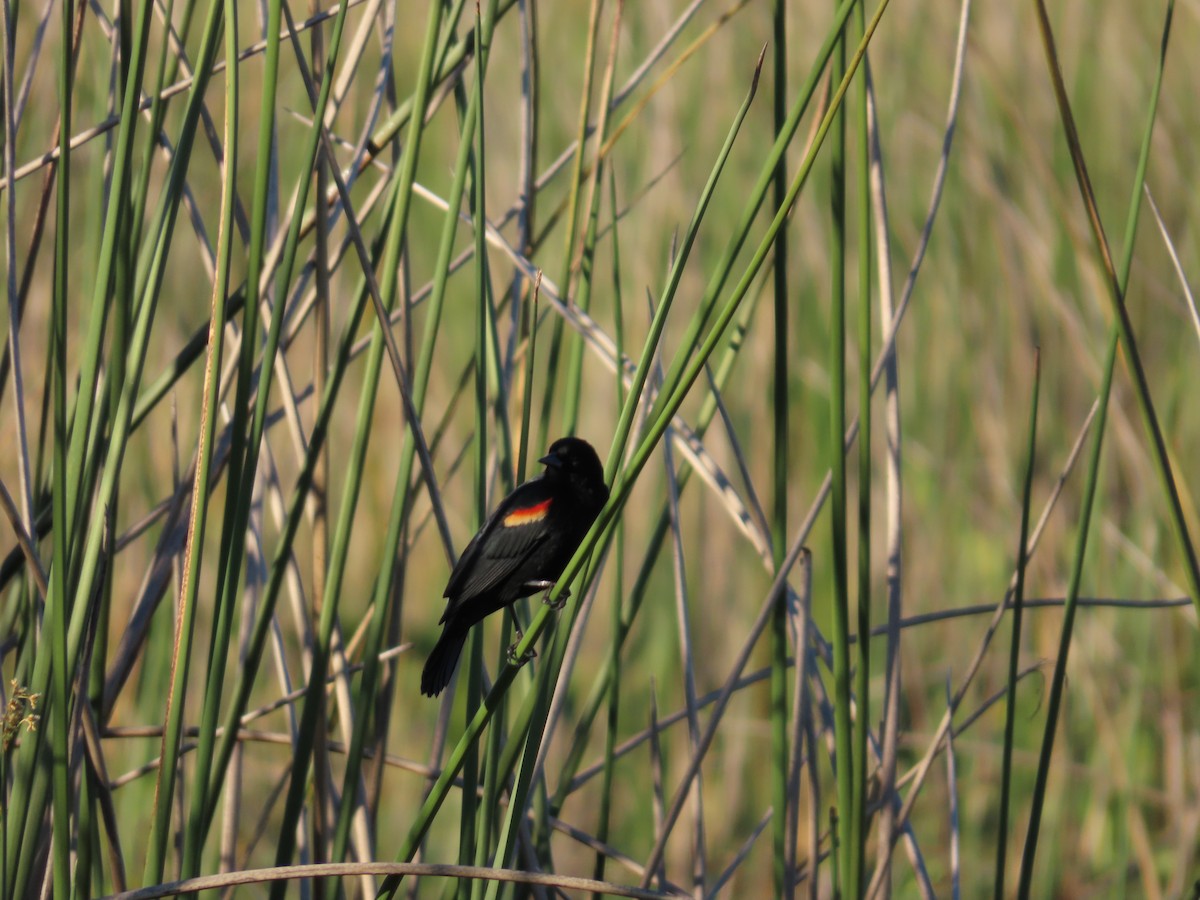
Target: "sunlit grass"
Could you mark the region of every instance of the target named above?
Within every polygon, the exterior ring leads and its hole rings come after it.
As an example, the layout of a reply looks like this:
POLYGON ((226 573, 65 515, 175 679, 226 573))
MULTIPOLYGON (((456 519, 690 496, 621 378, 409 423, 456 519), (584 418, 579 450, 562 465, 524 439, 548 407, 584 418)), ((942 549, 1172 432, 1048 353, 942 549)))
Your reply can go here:
MULTIPOLYGON (((1161 59, 1166 10, 1127 4, 1050 12, 1065 92, 1057 99, 1033 4, 969 6, 961 79, 954 77, 961 8, 896 6, 841 4, 446 3, 350 6, 337 41, 338 8, 290 7, 300 33, 269 41, 252 6, 175 0, 186 59, 165 42, 159 6, 127 4, 125 68, 112 67, 114 28, 85 8, 77 63, 62 37, 78 6, 53 7, 39 45, 39 7, 6 8, 4 168, 21 176, 3 187, 4 352, 0 372, 0 673, 9 707, 2 764, 3 896, 104 894, 188 876, 326 861, 364 864, 337 874, 347 894, 372 894, 397 858, 728 896, 814 895, 887 883, 897 896, 985 892, 1025 880, 1030 896, 1185 896, 1200 873, 1196 587, 1186 559, 1200 529, 1195 499, 1200 343, 1164 235, 1185 277, 1196 275, 1197 17, 1180 9, 1161 59), (588 438, 604 455, 615 498, 575 565, 566 609, 517 608, 540 655, 519 671, 503 663, 512 621, 492 616, 440 704, 416 690, 450 566, 483 516, 564 429, 588 438), (1010 644, 1010 615, 990 616, 1013 584, 1023 512, 1031 525, 1020 639, 1010 644), (1145 388, 1113 326, 1112 284, 1123 296, 1145 388), (49 163, 66 84, 74 145, 63 167, 49 163), (907 303, 887 368, 882 303, 907 303), (207 52, 222 64, 200 92, 184 80, 207 52), (1163 217, 1131 231, 1146 183, 1163 217), (870 34, 871 98, 855 64, 863 28, 870 34), (830 495, 822 490, 847 428, 855 435, 830 495), (329 145, 310 127, 318 91, 328 104, 329 145), (868 430, 856 434, 868 373, 877 378, 868 430), (1041 351, 1036 442, 1029 422, 1036 347, 1041 351), (1088 417, 1115 359, 1107 416, 1088 417), (153 135, 148 101, 160 80, 168 93, 153 135), (311 174, 328 145, 341 181, 311 174), (861 583, 874 638, 857 642, 861 583), (935 737, 953 730, 953 783, 935 737), (880 157, 863 128, 870 99, 880 157), (1080 144, 1063 140, 1068 107, 1080 144), (1115 261, 1106 272, 1096 222, 1115 261)), ((523 892, 487 879, 460 883, 460 896, 523 892)), ((562 880, 573 897, 606 887, 562 880)))

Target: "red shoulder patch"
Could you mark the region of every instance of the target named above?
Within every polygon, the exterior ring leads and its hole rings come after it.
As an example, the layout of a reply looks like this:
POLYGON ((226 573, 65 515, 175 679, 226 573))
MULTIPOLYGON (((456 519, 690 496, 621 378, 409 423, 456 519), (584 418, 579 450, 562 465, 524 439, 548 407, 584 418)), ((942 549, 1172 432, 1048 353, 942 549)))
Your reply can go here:
POLYGON ((545 518, 548 513, 551 503, 551 498, 540 503, 530 506, 515 509, 503 518, 502 523, 504 527, 513 527, 531 524, 545 518))

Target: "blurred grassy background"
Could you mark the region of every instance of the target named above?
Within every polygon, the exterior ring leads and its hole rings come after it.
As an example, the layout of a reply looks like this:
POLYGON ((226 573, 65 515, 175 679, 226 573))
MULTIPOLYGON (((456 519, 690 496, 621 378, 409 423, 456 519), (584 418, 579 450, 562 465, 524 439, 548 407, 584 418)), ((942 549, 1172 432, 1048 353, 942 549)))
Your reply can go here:
MULTIPOLYGON (((1034 347, 1041 347, 1042 399, 1032 500, 1035 515, 1051 491, 1099 388, 1110 319, 1103 278, 1076 189, 1031 4, 972 7, 962 94, 941 210, 897 343, 903 429, 903 612, 907 617, 999 601, 1014 565, 1034 347)), ((1034 880, 1040 897, 1187 896, 1200 871, 1200 673, 1195 612, 1189 608, 1080 610, 1063 713, 1034 880)), ((612 120, 646 100, 608 156, 620 204, 620 272, 627 351, 636 359, 650 321, 643 295, 659 292, 675 237, 685 227, 772 27, 765 3, 703 4, 612 120), (700 36, 705 41, 657 90, 650 87, 671 61, 700 36)), ((1163 29, 1164 5, 1068 2, 1051 10, 1068 87, 1109 240, 1118 249, 1163 29)), ((921 230, 943 141, 959 8, 899 2, 888 10, 869 50, 886 174, 895 287, 901 286, 921 230)), ((1109 598, 1182 598, 1187 585, 1125 369, 1117 371, 1082 595, 1109 598)), ((820 160, 790 219, 789 503, 793 528, 811 503, 828 467, 829 169, 820 160)), ((1160 233, 1148 211, 1141 217, 1127 302, 1195 536, 1200 366, 1196 332, 1160 233)), ((698 695, 720 688, 772 579, 710 489, 684 493, 680 517, 698 695)), ((1187 274, 1199 272, 1197 161, 1200 7, 1189 1, 1176 11, 1146 181, 1187 274)), ((436 636, 448 566, 423 493, 416 499, 392 636, 413 646, 394 660, 388 754, 426 764, 439 706, 417 695, 418 670, 436 636)), ((706 855, 714 872, 727 866, 772 802, 766 763, 770 724, 765 681, 737 692, 702 770, 706 855)), ((202 362, 190 369, 132 437, 121 472, 115 533, 123 534, 164 499, 192 457, 200 429, 202 362)), ((385 366, 338 615, 347 640, 364 618, 380 567, 392 487, 405 430, 399 391, 385 366)), ((648 726, 652 699, 660 716, 685 707, 670 553, 663 554, 623 655, 619 742, 648 726)), ((988 620, 976 615, 904 629, 900 774, 920 759, 946 707, 945 680, 958 684, 988 620)), ((662 351, 669 362, 771 144, 770 81, 765 75, 684 272, 662 351)), ((963 895, 982 896, 991 886, 1004 723, 1001 703, 955 738, 963 895)), ((584 3, 537 3, 539 172, 572 142, 581 98, 588 17, 584 3)), ((521 184, 521 9, 498 21, 485 86, 487 213, 492 222, 515 203, 521 184)), ((34 268, 19 338, 32 449, 48 485, 49 457, 41 448, 52 281, 50 238, 33 259, 26 247, 43 184, 41 169, 15 184, 18 266, 34 268)), ((757 497, 770 501, 771 304, 760 302, 723 397, 757 497)), ((1062 615, 1052 608, 1028 614, 1021 661, 1045 665, 1021 686, 1016 722, 1010 868, 1018 862, 1062 615)), ((208 320, 211 280, 192 227, 180 218, 146 358, 145 382, 153 380, 208 320)), ((392 59, 382 53, 390 16, 382 12, 330 130, 352 142, 376 127, 367 120, 380 68, 392 67, 385 93, 401 101, 413 91, 427 4, 396 8, 392 59)), ((106 138, 99 136, 72 153, 70 354, 84 342, 103 217, 106 138)), ((288 746, 248 739, 234 867, 271 865, 283 800, 272 791, 291 763, 288 746)), ((432 435, 474 356, 476 276, 473 262, 449 279, 423 428, 432 435)), ((128 685, 105 721, 112 728, 163 725, 174 618, 162 602, 128 685)), ((446 517, 459 550, 475 528, 470 386, 434 451, 446 517)), ((644 745, 616 763, 611 844, 640 862, 655 841, 652 759, 644 745)), ((602 577, 546 765, 554 774, 570 745, 571 723, 609 652, 614 571, 602 577)), ((1083 471, 1073 471, 1028 571, 1027 597, 1063 597, 1078 526, 1083 471)), ((287 213, 312 110, 285 41, 277 100, 277 210, 287 213)), ((62 36, 53 17, 12 147, 18 167, 52 147, 58 104, 52 63, 62 36)), ((87 12, 74 91, 73 133, 110 116, 110 45, 93 12, 87 12)), ((949 789, 940 764, 925 785, 911 820, 937 893, 951 892, 949 789)), ((618 89, 681 15, 683 2, 624 4, 615 59, 618 89)), ((417 773, 388 768, 374 809, 377 859, 391 859, 428 785, 417 773)), ((433 196, 448 196, 461 129, 451 96, 430 117, 415 177, 433 196)), ((537 192, 532 263, 561 285, 568 166, 537 192)), ((113 561, 108 643, 117 646, 156 550, 157 523, 113 561)), ((650 464, 622 515, 627 589, 666 493, 661 463, 650 464)), ((612 374, 586 352, 579 433, 606 453, 618 410, 612 374)), ((414 292, 433 277, 444 211, 419 198, 412 206, 402 281, 414 292)), ((789 99, 805 76, 832 20, 832 3, 789 6, 789 99)), ((132 885, 141 884, 141 835, 155 793, 152 774, 112 792, 132 885)), ((332 522, 339 513, 341 469, 352 441, 362 363, 352 364, 328 439, 332 522)), ((238 191, 251 196, 263 57, 242 62, 238 191)), ((614 333, 612 214, 602 203, 591 310, 602 332, 614 333)), ((216 238, 222 171, 201 139, 187 173, 197 215, 216 238)), ((771 894, 770 840, 764 834, 725 888, 727 897, 771 894)), ((1005 686, 1007 625, 1002 626, 955 724, 1005 686)), ((208 531, 193 668, 228 664, 205 656, 220 530, 208 531)), ((812 534, 814 622, 829 634, 829 526, 820 521, 812 534)), ((157 757, 158 738, 112 737, 102 745, 112 779, 157 757)), ((15 493, 19 479, 11 377, 0 392, 0 479, 15 493)), ((341 334, 360 269, 352 251, 330 277, 332 335, 341 334)), ((33 652, 27 614, 5 614, 3 680, 20 677, 19 653, 33 652)), ((661 734, 663 782, 669 799, 691 753, 683 723, 661 734)), ((425 861, 454 861, 459 835, 455 793, 427 841, 425 861)), ((279 608, 281 661, 301 687, 303 634, 287 601, 279 608)), ((300 463, 292 437, 280 423, 268 437, 286 503, 300 463)), ((285 353, 300 395, 313 377, 314 329, 306 323, 285 353)), ((594 852, 561 834, 552 843, 555 871, 590 875, 594 852)), ((745 496, 733 442, 717 422, 703 446, 745 496)), ((667 874, 687 885, 696 854, 684 827, 668 845, 667 874)), ((590 832, 600 780, 572 794, 560 817, 590 832)), ((23 4, 14 33, 17 78, 31 58, 38 10, 23 4)), ((311 591, 314 537, 307 521, 295 543, 297 574, 311 591)), ((874 517, 876 623, 883 624, 883 514, 874 517)), ((511 296, 512 263, 495 249, 488 258, 497 301, 511 296)), ((534 422, 547 381, 548 318, 538 337, 534 422)), ((872 726, 882 705, 884 640, 873 643, 872 726)), ((920 895, 910 866, 898 852, 892 880, 896 897, 920 895)), ((268 563, 281 530, 268 498, 259 533, 268 563)), ((421 334, 426 306, 395 333, 405 360, 421 334)), ((9 610, 28 609, 31 585, 22 575, 4 589, 9 610)), ((615 3, 600 16, 597 81, 608 51, 615 3)), ((168 104, 162 131, 173 140, 183 118, 182 98, 168 104)), ((251 706, 281 694, 264 665, 251 706)), ((216 76, 206 98, 220 132, 224 85, 216 76)), ((564 393, 561 375, 552 396, 550 439, 558 434, 564 393)), ((485 658, 494 669, 500 616, 486 625, 485 658)), ((262 31, 251 7, 242 8, 242 46, 262 31)), ((359 204, 386 173, 368 172, 353 189, 359 204)), ((246 276, 245 251, 234 238, 232 285, 246 276)), ((585 765, 604 753, 602 721, 589 739, 585 765)), ((286 735, 282 711, 249 727, 286 735)), ((828 755, 820 760, 824 807, 833 804, 828 755)), ((204 684, 192 681, 186 721, 195 722, 204 684)), ((10 520, 0 518, 0 552, 17 546, 10 520)), ((163 184, 165 161, 154 158, 150 206, 163 184)), ((317 411, 312 393, 298 404, 306 429, 317 411)), ((151 30, 152 65, 164 44, 158 21, 151 30)), ((215 836, 207 841, 204 872, 217 865, 215 836)), ((884 509, 884 478, 876 475, 873 507, 884 509)), ((788 152, 789 174, 804 155, 799 139, 788 152)), ((470 247, 473 229, 461 225, 455 250, 470 247)), ((347 34, 363 23, 362 6, 349 12, 347 34)), ((502 343, 510 333, 507 308, 498 315, 502 343)), ((452 743, 461 723, 461 701, 449 724, 452 743)), ((261 583, 252 559, 247 591, 261 583)), ((489 506, 504 492, 494 476, 489 506)), ((224 507, 222 480, 210 508, 224 507)), ((751 668, 769 664, 763 645, 751 668)), ((882 473, 883 439, 873 438, 882 473)))

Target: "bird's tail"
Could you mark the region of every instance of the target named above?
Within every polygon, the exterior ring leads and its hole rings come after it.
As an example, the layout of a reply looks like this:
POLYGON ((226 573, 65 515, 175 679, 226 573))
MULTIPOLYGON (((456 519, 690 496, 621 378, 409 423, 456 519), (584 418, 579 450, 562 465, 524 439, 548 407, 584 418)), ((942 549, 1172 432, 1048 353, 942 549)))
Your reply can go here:
POLYGON ((454 627, 448 622, 442 634, 428 658, 422 674, 421 685, 421 693, 426 696, 437 696, 448 684, 454 672, 466 638, 468 630, 454 627))

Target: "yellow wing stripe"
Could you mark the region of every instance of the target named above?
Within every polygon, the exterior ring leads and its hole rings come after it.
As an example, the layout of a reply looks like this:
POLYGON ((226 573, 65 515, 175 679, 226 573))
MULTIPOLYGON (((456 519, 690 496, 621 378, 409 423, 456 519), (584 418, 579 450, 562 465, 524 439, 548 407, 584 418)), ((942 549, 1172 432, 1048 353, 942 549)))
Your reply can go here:
POLYGON ((513 527, 531 524, 545 518, 548 513, 552 501, 548 499, 533 506, 517 509, 505 516, 501 523, 506 527, 513 527))

